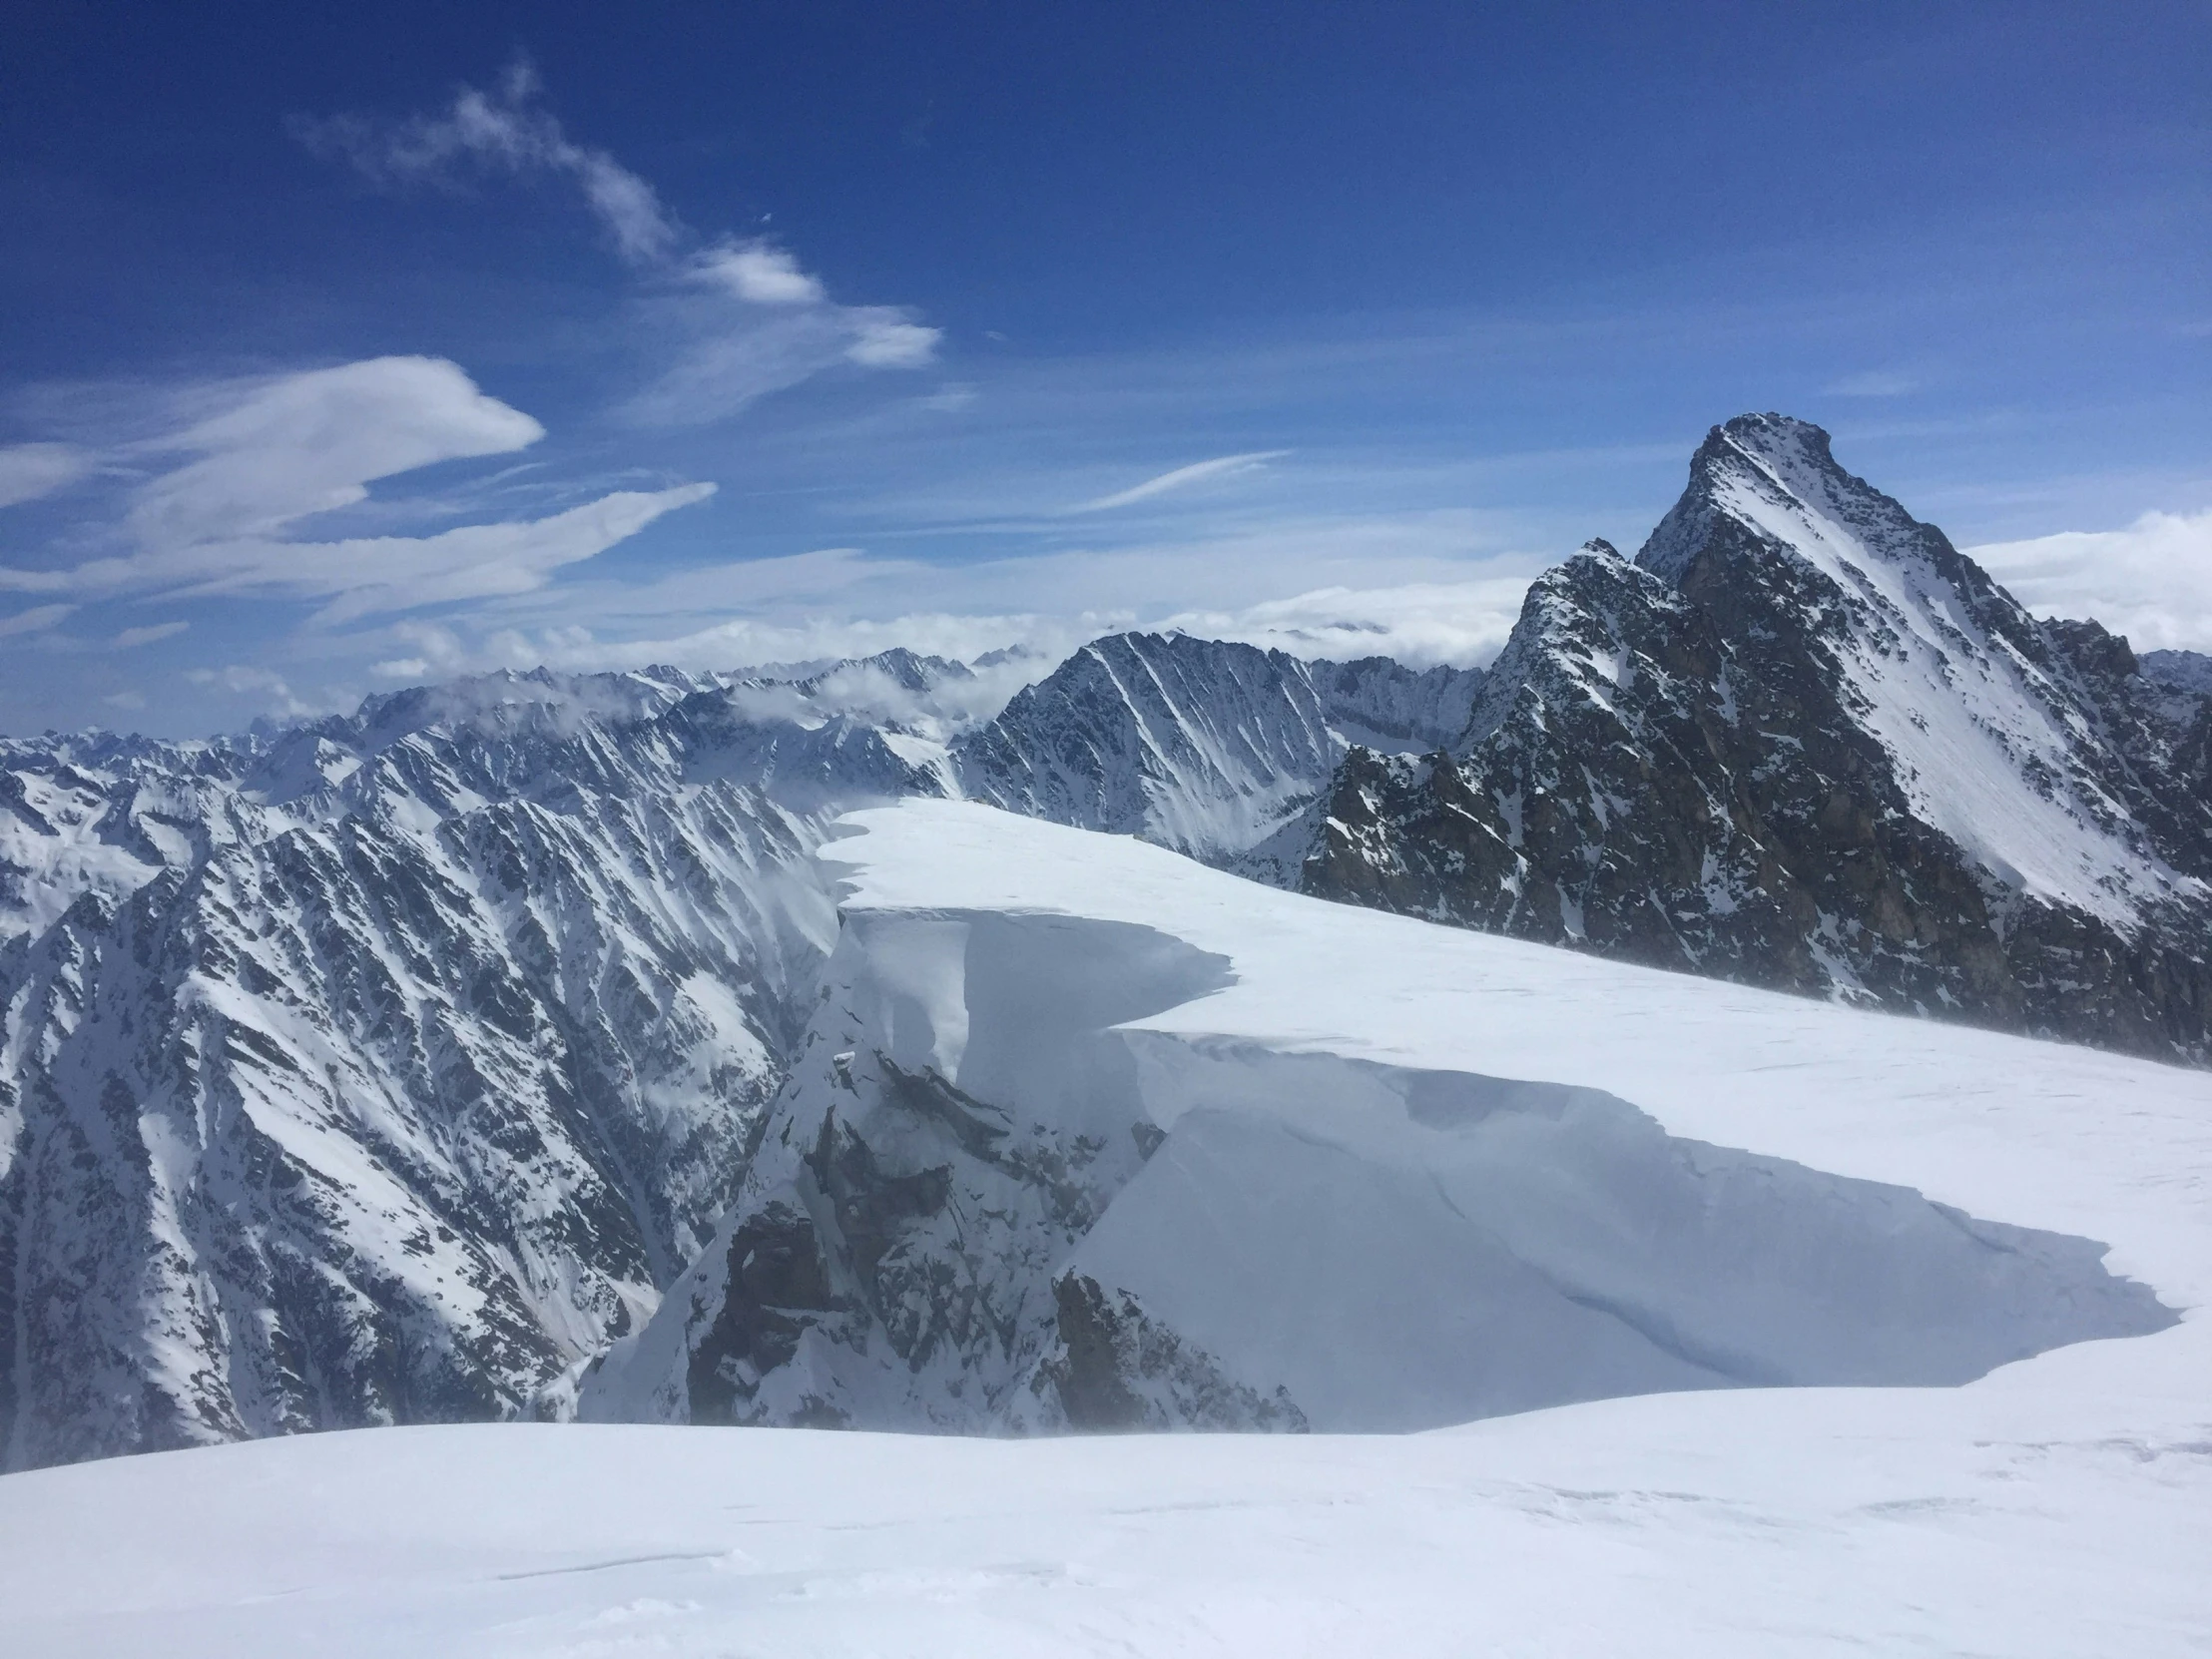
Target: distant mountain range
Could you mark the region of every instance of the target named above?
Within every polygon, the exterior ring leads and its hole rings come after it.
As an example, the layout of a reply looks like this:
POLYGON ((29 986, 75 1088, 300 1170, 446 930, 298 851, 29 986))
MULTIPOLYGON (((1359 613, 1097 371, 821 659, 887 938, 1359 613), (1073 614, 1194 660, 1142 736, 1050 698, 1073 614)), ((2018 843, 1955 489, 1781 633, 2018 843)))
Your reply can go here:
MULTIPOLYGON (((1273 885, 1705 975, 2203 1064, 2212 1028, 2212 665, 2192 653, 2134 654, 2091 622, 2037 622, 1932 527, 1835 464, 1824 432, 1775 415, 1717 427, 1693 460, 1690 487, 1632 562, 1596 543, 1535 582, 1506 651, 1488 671, 1309 662, 1247 646, 1133 633, 1095 641, 996 708, 995 677, 910 652, 770 675, 497 675, 372 699, 353 716, 201 744, 89 734, 0 741, 0 1435, 8 1467, 316 1427, 571 1412, 584 1374, 736 1225, 776 1250, 781 1181, 905 1203, 820 1115, 824 1057, 801 1064, 839 938, 836 890, 813 857, 840 812, 904 796, 964 797, 1082 829, 1136 835, 1273 885), (762 1141, 805 1119, 820 1145, 762 1141)), ((996 1250, 1042 1263, 1082 1231, 1075 1212, 1010 1228, 996 1250)), ((1022 1203, 1082 1205, 1031 1171, 1022 1203)), ((874 1069, 870 1088, 928 1092, 933 1082, 874 1069)))

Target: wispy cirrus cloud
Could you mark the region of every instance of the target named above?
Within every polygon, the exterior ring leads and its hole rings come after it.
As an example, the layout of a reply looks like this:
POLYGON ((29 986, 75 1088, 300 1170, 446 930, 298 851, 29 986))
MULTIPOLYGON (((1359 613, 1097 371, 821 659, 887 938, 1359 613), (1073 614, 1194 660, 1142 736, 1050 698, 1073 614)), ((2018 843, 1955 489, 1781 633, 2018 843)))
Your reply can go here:
POLYGON ((1466 514, 1416 514, 1284 518, 1206 536, 946 565, 922 558, 873 556, 851 546, 691 568, 638 583, 589 576, 438 622, 401 620, 373 635, 382 652, 365 673, 384 682, 442 679, 492 668, 546 665, 580 671, 668 664, 713 671, 860 656, 895 645, 966 659, 1015 648, 1049 665, 1090 637, 1127 627, 1165 628, 1279 648, 1308 657, 1390 655, 1419 664, 1487 662, 1509 632, 1531 575, 1550 559, 1500 546, 1493 526, 1466 514))
POLYGON ((1131 505, 1203 482, 1261 469, 1269 462, 1292 452, 1281 449, 1241 453, 1199 461, 1164 472, 1123 490, 1080 503, 1064 510, 1070 514, 1103 512, 1131 505))
POLYGON ((669 255, 683 235, 650 183, 616 161, 609 152, 572 142, 554 116, 537 105, 543 88, 532 65, 518 59, 491 93, 463 86, 445 111, 381 121, 355 114, 293 118, 292 130, 310 150, 341 158, 380 186, 452 185, 468 175, 550 173, 572 180, 624 259, 644 265, 669 255))
POLYGON ((80 446, 56 442, 37 442, 0 447, 0 508, 48 496, 88 476, 95 469, 96 455, 80 446))
POLYGON ((58 625, 77 609, 75 605, 64 603, 55 603, 34 607, 7 617, 0 617, 0 637, 10 637, 44 632, 58 625))
MULTIPOLYGON (((133 446, 140 458, 187 456, 134 488, 117 531, 135 550, 50 569, 0 566, 0 589, 81 597, 233 595, 321 601, 318 621, 339 622, 459 600, 527 592, 561 568, 598 555, 670 511, 713 495, 710 482, 612 493, 550 516, 460 526, 427 535, 312 537, 304 521, 362 502, 374 482, 436 463, 510 453, 539 441, 545 430, 534 418, 481 391, 460 367, 441 358, 386 357, 200 390, 191 401, 218 406, 178 431, 133 446)), ((116 645, 148 643, 162 632, 125 629, 116 645)))
POLYGON ((181 619, 157 624, 126 628, 118 632, 108 643, 111 650, 131 650, 177 636, 190 630, 190 623, 181 619))
POLYGON ((873 370, 912 369, 934 361, 942 331, 919 321, 904 306, 840 304, 793 253, 766 239, 726 236, 706 242, 685 228, 651 184, 605 151, 575 142, 542 103, 542 85, 527 63, 518 63, 491 92, 464 86, 444 111, 381 121, 357 115, 297 119, 293 128, 311 150, 340 158, 377 185, 455 188, 488 176, 550 175, 571 181, 617 251, 650 284, 641 307, 641 336, 657 344, 662 363, 620 410, 634 424, 667 426, 702 424, 735 414, 760 398, 841 366, 873 370))

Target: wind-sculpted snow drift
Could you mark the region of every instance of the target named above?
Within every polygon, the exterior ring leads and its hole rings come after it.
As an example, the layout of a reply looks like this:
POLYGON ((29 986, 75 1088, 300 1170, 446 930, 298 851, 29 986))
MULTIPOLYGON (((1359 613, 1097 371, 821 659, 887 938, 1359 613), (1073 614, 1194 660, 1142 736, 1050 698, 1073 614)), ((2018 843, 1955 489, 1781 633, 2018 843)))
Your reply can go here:
MULTIPOLYGON (((972 808, 911 804, 823 854, 859 865, 817 1011, 734 1210, 655 1320, 585 1381, 586 1417, 956 1429, 1172 1426, 1403 1430, 1580 1399, 1674 1388, 1796 1383, 1956 1383, 2057 1344, 2163 1330, 2174 1318, 2144 1285, 2106 1274, 2102 1244, 1971 1216, 1909 1189, 1674 1135, 1619 1094, 1579 1082, 1571 1032, 1633 1015, 1678 1017, 1672 1044, 1707 1043, 1715 1085, 1782 1115, 1800 1090, 1753 1075, 1735 1052, 1783 1009, 1812 1006, 1261 892, 1151 849, 972 808), (1302 970, 1334 962, 1349 1030, 1372 1008, 1385 1031, 1409 960, 1457 970, 1466 987, 1517 972, 1558 1046, 1533 1076, 1389 1062, 1330 1044, 1271 1041, 1228 1011, 1282 933, 1296 939, 1302 970), (985 868, 1004 899, 988 909, 961 902, 985 868), (1103 890, 1071 904, 1079 870, 1103 890)), ((1978 1045, 2022 1074, 2038 1063, 2036 1046, 1820 1008, 1812 1011, 1909 1066, 1916 1050, 1978 1045)))
POLYGON ((1918 1377, 1960 1386, 1690 1388, 1513 1413, 1426 1434, 969 1435, 519 1423, 304 1435, 0 1477, 0 1591, 11 1658, 273 1659, 549 1653, 1091 1655, 1616 1653, 1807 1659, 1859 1652, 2193 1659, 2212 1615, 2212 1466, 2202 1383, 2212 1367, 2212 1099, 2204 1072, 1748 989, 1262 889, 1149 846, 946 803, 866 812, 829 849, 846 919, 815 1035, 767 1144, 789 1187, 753 1181, 704 1262, 584 1388, 585 1404, 944 1426, 986 1418, 991 1387, 1030 1423, 1281 1426, 1428 1421, 1450 1401, 1559 1389, 1540 1347, 1579 1338, 1599 1380, 1918 1377), (1106 1205, 1058 1266, 1056 1237, 1101 1194, 1106 1205), (2004 1356, 2095 1333, 2147 1333, 2050 1349, 1964 1382, 2004 1356))

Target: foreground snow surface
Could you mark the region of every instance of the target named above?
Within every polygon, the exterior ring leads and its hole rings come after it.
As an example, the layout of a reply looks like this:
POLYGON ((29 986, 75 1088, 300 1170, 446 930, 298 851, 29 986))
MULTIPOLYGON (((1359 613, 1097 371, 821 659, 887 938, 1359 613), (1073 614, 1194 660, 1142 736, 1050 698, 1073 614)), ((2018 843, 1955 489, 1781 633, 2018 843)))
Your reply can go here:
POLYGON ((0 1478, 0 1646, 9 1654, 2202 1654, 2212 1650, 2212 1087, 2203 1073, 1753 992, 1270 892, 1146 846, 947 803, 858 814, 827 854, 844 881, 846 914, 1047 914, 1144 925, 1229 961, 1226 985, 1128 1024, 1170 1042, 1221 1043, 1606 1091, 1650 1114, 1671 1134, 1917 1190, 1979 1219, 2094 1238, 2182 1319, 2154 1336, 2062 1346, 1956 1388, 1777 1388, 1646 1394, 1508 1416, 1430 1434, 992 1439, 639 1426, 490 1426, 339 1433, 82 1465, 0 1478))
POLYGON ((1417 1436, 1154 1436, 1016 1441, 777 1430, 526 1425, 358 1431, 83 1465, 0 1480, 0 1579, 7 1652, 17 1659, 101 1655, 220 1656, 790 1655, 1359 1655, 2202 1654, 2212 1625, 2212 1446, 2147 1435, 2134 1413, 1968 1389, 1709 1392, 1598 1402, 1417 1436))

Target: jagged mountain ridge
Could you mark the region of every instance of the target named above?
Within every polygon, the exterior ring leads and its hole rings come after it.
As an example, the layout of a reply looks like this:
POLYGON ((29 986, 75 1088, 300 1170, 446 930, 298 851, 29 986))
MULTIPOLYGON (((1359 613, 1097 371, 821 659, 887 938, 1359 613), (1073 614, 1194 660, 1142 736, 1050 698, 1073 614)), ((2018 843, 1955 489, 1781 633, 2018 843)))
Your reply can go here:
POLYGON ((1451 741, 1464 727, 1483 673, 1440 667, 1417 673, 1383 657, 1348 663, 1310 662, 1247 645, 1130 632, 1083 646, 1046 679, 1017 693, 997 720, 957 740, 956 763, 963 794, 1013 811, 1073 827, 1136 834, 1200 859, 1283 885, 1294 879, 1317 827, 1312 812, 1350 746, 1418 753, 1451 741))
MULTIPOLYGON (((727 1205, 810 1008, 835 916, 809 857, 828 818, 854 804, 959 790, 963 739, 996 714, 992 684, 965 666, 899 651, 793 675, 501 674, 370 698, 355 714, 209 744, 101 736, 0 741, 0 1328, 12 1333, 0 1371, 0 1443, 11 1466, 301 1428, 564 1410, 564 1376, 647 1315, 727 1205)), ((1382 663, 1314 668, 1253 653, 1280 688, 1342 683, 1368 737, 1421 717, 1450 683, 1382 663)), ((1151 643, 1184 659, 1196 703, 1218 710, 1247 649, 1151 643)), ((1299 786, 1316 795, 1347 740, 1321 727, 1308 733, 1299 786)))
POLYGON ((1537 580, 1454 755, 1414 761, 1355 753, 1334 781, 1323 835, 1301 878, 1309 891, 1652 963, 2187 1059, 2204 1059, 2212 1026, 2212 805, 2202 787, 2207 708, 2180 664, 2148 679, 2125 647, 2091 624, 2038 623, 1933 528, 1834 463, 1825 432, 1779 416, 1745 416, 1714 430, 1693 461, 1690 486, 1631 563, 1600 542, 1537 580))
MULTIPOLYGON (((992 1367, 990 1387, 1032 1414, 938 1422, 1280 1420, 1104 1280, 1067 1279, 1081 1220, 1132 1174, 1125 1152, 1054 1141, 1008 1161, 987 1109, 837 1046, 868 1103, 823 1093, 821 976, 837 921, 810 854, 844 806, 963 792, 1036 816, 1148 839, 1283 884, 1324 835, 1316 890, 1645 961, 2189 1057, 2203 852, 2212 664, 2186 653, 2134 654, 2092 624, 2036 624, 1902 509, 1832 467, 1820 453, 1745 471, 1742 445, 1712 457, 1705 494, 1638 563, 1597 547, 1536 583, 1511 647, 1490 673, 1321 662, 1171 635, 1101 639, 1004 706, 988 673, 903 652, 785 674, 502 675, 372 699, 353 716, 220 744, 167 745, 101 735, 0 742, 0 1326, 14 1334, 0 1381, 8 1458, 18 1464, 293 1428, 563 1409, 578 1369, 640 1323, 685 1266, 730 1250, 715 1226, 732 1195, 841 1182, 854 1204, 918 1114, 951 1139, 940 1161, 1021 1225, 976 1259, 962 1314, 916 1278, 920 1322, 1011 1323, 1030 1335, 992 1367), (1963 851, 1983 814, 1910 746, 1954 680, 1983 700, 1944 732, 2004 755, 2027 814, 1963 851), (816 1093, 775 1102, 802 1053, 816 1093)), ((873 1342, 878 1257, 809 1324, 873 1342)), ((767 1217, 763 1258, 801 1262, 796 1232, 767 1217)))
POLYGON ((0 1373, 0 1433, 12 1466, 289 1429, 559 1410, 558 1378, 645 1317, 728 1204, 762 1106, 775 1092, 835 918, 808 859, 827 810, 938 784, 918 698, 967 670, 903 653, 793 682, 677 675, 499 676, 372 699, 354 716, 228 743, 167 745, 97 736, 0 745, 0 1325, 12 1335, 0 1373), (866 724, 851 706, 870 686, 903 694, 914 722, 866 724))

